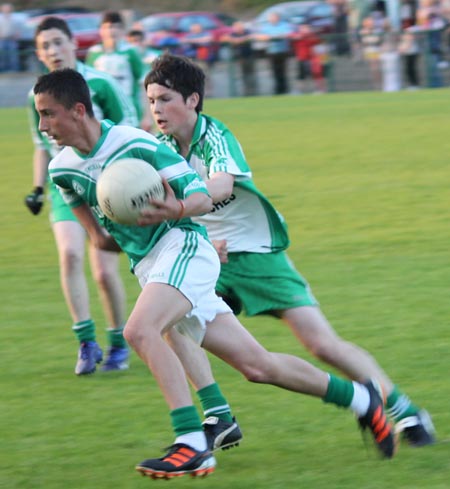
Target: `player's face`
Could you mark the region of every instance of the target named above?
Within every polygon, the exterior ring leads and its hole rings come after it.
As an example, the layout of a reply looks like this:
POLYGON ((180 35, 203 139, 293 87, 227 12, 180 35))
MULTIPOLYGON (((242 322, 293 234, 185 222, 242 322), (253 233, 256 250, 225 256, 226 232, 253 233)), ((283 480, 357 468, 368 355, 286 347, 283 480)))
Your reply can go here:
POLYGON ((66 68, 75 68, 76 64, 76 43, 68 37, 65 33, 58 29, 54 28, 39 33, 36 39, 36 53, 39 60, 46 66, 49 71, 66 68))
POLYGON ((47 93, 35 94, 35 105, 40 117, 39 126, 39 131, 44 132, 60 146, 66 145, 70 146, 72 141, 76 138, 77 128, 77 119, 75 109, 67 109, 61 104, 51 95, 47 93))
POLYGON ((147 95, 150 105, 151 112, 154 120, 159 130, 164 134, 177 136, 191 130, 195 125, 197 118, 197 114, 195 108, 198 101, 198 94, 193 94, 185 101, 180 93, 159 84, 153 83, 147 86, 147 95))
POLYGON ((108 23, 110 22, 101 24, 99 32, 103 43, 107 45, 114 45, 121 40, 124 36, 124 29, 120 23, 108 23))

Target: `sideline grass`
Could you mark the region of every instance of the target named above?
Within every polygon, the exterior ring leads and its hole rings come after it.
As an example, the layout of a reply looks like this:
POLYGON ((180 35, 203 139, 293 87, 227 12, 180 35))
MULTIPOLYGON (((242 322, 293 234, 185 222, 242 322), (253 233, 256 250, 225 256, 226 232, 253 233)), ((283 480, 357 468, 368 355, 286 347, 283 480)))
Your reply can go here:
MULTIPOLYGON (((184 478, 170 483, 179 487, 198 485, 220 489, 269 489, 294 487, 329 488, 446 488, 450 479, 450 383, 448 378, 450 251, 448 161, 450 152, 448 104, 449 90, 391 94, 364 93, 327 95, 320 97, 282 97, 207 101, 206 111, 223 119, 240 138, 254 173, 256 183, 273 201, 289 222, 292 241, 290 256, 310 282, 328 318, 343 336, 370 350, 403 390, 432 413, 441 443, 418 451, 402 445, 396 459, 381 463, 371 447, 366 450, 350 414, 312 399, 266 386, 250 385, 228 366, 212 358, 215 373, 241 422, 245 438, 240 448, 218 454, 217 472, 203 482, 184 478)), ((135 489, 159 484, 134 474, 133 465, 145 457, 156 456, 171 440, 167 410, 152 378, 135 355, 128 373, 77 378, 72 373, 77 349, 59 287, 56 253, 46 216, 32 217, 22 205, 23 196, 30 190, 32 145, 28 134, 25 109, 0 110, 2 169, 1 205, 4 210, 0 243, 0 294, 2 305, 0 394, 0 487, 10 489, 111 489, 135 489)), ((299 354, 317 363, 301 348, 284 326, 268 318, 244 319, 244 323, 269 349, 299 354)), ((98 324, 100 342, 104 344, 103 318, 95 290, 92 286, 92 312, 98 324)), ((130 308, 139 288, 122 260, 130 308)))

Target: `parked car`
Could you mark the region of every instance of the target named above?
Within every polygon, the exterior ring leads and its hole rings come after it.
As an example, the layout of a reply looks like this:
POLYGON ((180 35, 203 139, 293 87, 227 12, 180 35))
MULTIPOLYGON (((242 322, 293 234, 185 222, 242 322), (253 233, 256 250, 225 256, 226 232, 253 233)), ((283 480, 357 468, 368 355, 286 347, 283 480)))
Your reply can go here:
MULTIPOLYGON (((294 28, 301 24, 309 24, 316 33, 326 35, 334 32, 334 7, 323 1, 318 0, 316 1, 297 1, 278 3, 266 8, 251 21, 246 25, 254 32, 258 32, 264 24, 268 22, 269 18, 272 13, 277 13, 282 21, 289 22, 294 28)), ((253 44, 253 49, 260 54, 264 53, 268 43, 264 41, 255 41, 253 44)))
MULTIPOLYGON (((90 12, 88 13, 56 13, 50 15, 64 19, 67 23, 77 43, 77 58, 81 60, 85 59, 88 49, 93 45, 101 41, 99 31, 102 15, 102 13, 90 12)), ((51 14, 32 16, 28 15, 23 18, 21 38, 19 44, 23 69, 33 70, 37 62, 34 50, 34 35, 36 27, 42 20, 51 14)))
POLYGON ((286 21, 294 25, 309 24, 318 34, 330 34, 334 32, 334 7, 323 1, 294 1, 292 2, 286 2, 275 4, 265 9, 255 18, 251 24, 253 29, 257 30, 260 26, 268 21, 269 17, 272 13, 276 13, 280 16, 281 20, 286 21))
POLYGON ((232 25, 236 19, 226 14, 203 11, 180 12, 162 13, 155 14, 142 18, 137 24, 146 34, 146 43, 152 46, 158 46, 163 36, 172 38, 172 40, 182 43, 184 39, 189 32, 193 24, 201 24, 205 33, 211 34, 216 43, 224 35, 229 33, 232 25))
POLYGON ((86 8, 82 7, 44 7, 40 8, 36 8, 28 9, 21 12, 30 17, 34 17, 46 15, 72 14, 73 13, 79 14, 80 13, 91 13, 92 11, 86 8))

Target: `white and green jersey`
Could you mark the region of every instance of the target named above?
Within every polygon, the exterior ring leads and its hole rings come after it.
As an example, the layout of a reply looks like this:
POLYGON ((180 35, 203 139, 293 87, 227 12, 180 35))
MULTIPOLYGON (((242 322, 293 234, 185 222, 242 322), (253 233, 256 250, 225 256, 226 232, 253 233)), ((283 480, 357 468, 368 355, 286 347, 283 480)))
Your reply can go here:
MULTIPOLYGON (((206 226, 211 240, 226 239, 228 252, 246 252, 267 253, 286 249, 289 244, 286 224, 283 218, 264 195, 257 189, 252 179, 252 173, 247 163, 242 149, 238 141, 228 128, 221 122, 209 116, 199 114, 187 159, 192 166, 206 182, 215 172, 225 172, 235 176, 235 181, 232 195, 227 199, 221 202, 215 203, 211 212, 194 220, 206 226)), ((175 139, 171 136, 160 134, 158 138, 178 153, 180 149, 175 139)))
POLYGON ((99 207, 96 195, 96 184, 102 170, 116 160, 129 157, 144 160, 154 167, 169 183, 178 199, 183 199, 196 192, 208 193, 205 183, 183 158, 158 141, 155 137, 142 130, 126 126, 116 126, 110 121, 105 120, 101 122, 102 134, 93 151, 86 156, 67 146, 50 162, 49 169, 50 178, 60 188, 65 202, 73 208, 86 202, 95 214, 100 222, 115 239, 121 248, 129 257, 132 268, 148 254, 161 237, 174 227, 199 231, 207 239, 206 229, 189 218, 164 222, 154 226, 128 226, 115 223, 107 218, 99 207))
MULTIPOLYGON (((134 126, 138 126, 138 121, 136 111, 131 101, 113 79, 109 75, 99 71, 80 62, 77 62, 76 69, 83 77, 86 81, 90 91, 94 113, 97 119, 108 119, 117 124, 122 124, 134 126)), ((50 157, 54 157, 61 149, 55 142, 44 133, 39 131, 39 115, 36 110, 34 102, 34 94, 32 89, 29 94, 28 102, 30 127, 34 143, 37 148, 46 150, 50 157)))
POLYGON ((87 64, 103 72, 110 74, 120 85, 124 91, 133 101, 139 118, 143 117, 142 116, 141 85, 142 76, 144 76, 145 68, 142 60, 136 48, 125 42, 120 42, 114 51, 106 51, 102 44, 98 44, 91 47, 88 51, 86 59, 87 64))

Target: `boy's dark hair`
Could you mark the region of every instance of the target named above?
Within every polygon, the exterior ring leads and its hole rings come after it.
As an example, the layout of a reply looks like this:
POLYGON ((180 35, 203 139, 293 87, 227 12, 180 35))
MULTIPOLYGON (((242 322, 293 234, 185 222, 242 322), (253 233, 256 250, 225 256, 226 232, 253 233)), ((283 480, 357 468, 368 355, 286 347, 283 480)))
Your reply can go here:
POLYGON ((129 31, 128 30, 127 36, 130 37, 136 37, 142 40, 144 39, 145 35, 143 31, 139 29, 133 29, 129 31))
POLYGON ((72 109, 77 103, 81 103, 85 106, 88 117, 94 117, 93 108, 88 85, 82 75, 73 69, 65 68, 66 69, 56 70, 40 76, 35 85, 33 91, 35 95, 44 93, 48 93, 52 96, 67 109, 72 109))
POLYGON ((166 53, 155 59, 151 66, 151 70, 147 75, 144 82, 145 90, 149 84, 155 83, 164 86, 181 94, 185 102, 188 97, 194 93, 199 94, 199 102, 196 108, 197 113, 201 112, 203 108, 203 104, 205 84, 205 74, 201 68, 187 57, 166 53))
POLYGON ((51 16, 43 19, 37 26, 34 35, 34 41, 36 42, 37 37, 41 32, 46 31, 52 29, 57 29, 61 31, 70 39, 74 38, 73 37, 72 33, 66 21, 61 18, 53 16, 51 16))
POLYGON ((114 11, 105 11, 102 17, 101 24, 109 23, 114 24, 121 24, 121 26, 124 26, 124 21, 122 16, 120 12, 114 11))

